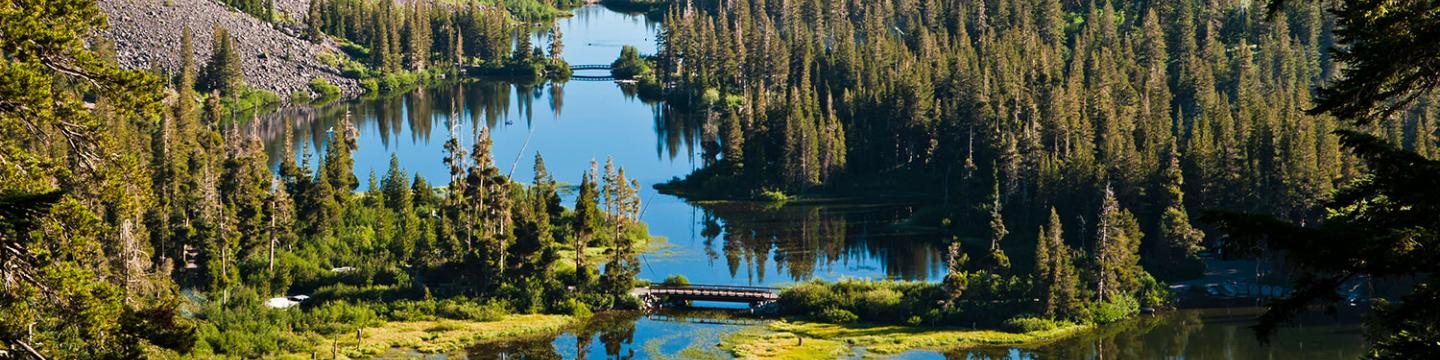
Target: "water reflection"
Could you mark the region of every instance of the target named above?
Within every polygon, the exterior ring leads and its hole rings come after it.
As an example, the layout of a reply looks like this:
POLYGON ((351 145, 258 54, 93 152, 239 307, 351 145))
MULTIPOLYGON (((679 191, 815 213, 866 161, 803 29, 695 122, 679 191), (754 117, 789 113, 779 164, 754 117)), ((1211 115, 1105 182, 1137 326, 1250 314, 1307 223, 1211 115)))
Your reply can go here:
MULTIPOLYGON (((490 128, 495 141, 494 158, 503 170, 513 167, 514 179, 530 179, 530 159, 539 151, 560 181, 575 184, 591 160, 612 156, 632 175, 648 185, 689 173, 697 165, 707 117, 624 97, 612 83, 524 84, 482 80, 418 89, 405 95, 352 101, 314 109, 292 109, 276 113, 258 129, 267 141, 272 167, 277 167, 287 146, 297 155, 322 153, 336 122, 348 113, 360 134, 355 155, 355 170, 365 188, 365 176, 387 172, 391 154, 397 155, 406 171, 417 172, 436 185, 448 182, 448 171, 443 164, 443 144, 450 135, 449 123, 456 122, 464 145, 478 125, 490 128), (646 142, 654 144, 653 152, 646 152, 646 142)), ((678 273, 702 283, 778 284, 815 278, 834 279, 845 277, 930 280, 944 276, 938 234, 894 227, 915 211, 912 204, 852 203, 774 207, 747 203, 705 204, 698 207, 646 188, 643 195, 652 208, 643 216, 655 234, 673 240, 702 239, 687 245, 672 241, 665 253, 649 258, 643 276, 656 280, 678 273)))
POLYGON ((1297 324, 1281 329, 1268 345, 1261 345, 1249 327, 1263 309, 1256 308, 1183 310, 1155 316, 1145 316, 1134 320, 1106 326, 1075 338, 1068 339, 1034 350, 1003 348, 960 351, 944 354, 949 359, 1140 359, 1178 358, 1189 359, 1354 359, 1364 353, 1365 345, 1357 313, 1344 313, 1338 318, 1316 313, 1303 317, 1297 324))
POLYGON ((940 243, 941 235, 931 231, 912 230, 895 226, 914 212, 914 205, 876 203, 856 204, 796 205, 781 207, 752 203, 719 203, 702 205, 704 212, 701 233, 706 257, 711 263, 723 261, 731 277, 758 284, 767 283, 767 275, 780 275, 779 282, 846 276, 910 280, 933 280, 943 276, 944 269, 940 243))
POLYGON ((703 357, 725 358, 716 346, 723 335, 741 329, 739 325, 686 321, 695 316, 706 319, 729 318, 731 314, 709 311, 702 312, 678 311, 657 315, 646 315, 636 312, 619 312, 599 314, 561 334, 507 340, 478 344, 467 349, 466 354, 469 358, 488 359, 640 359, 663 358, 678 355, 685 358, 703 357))

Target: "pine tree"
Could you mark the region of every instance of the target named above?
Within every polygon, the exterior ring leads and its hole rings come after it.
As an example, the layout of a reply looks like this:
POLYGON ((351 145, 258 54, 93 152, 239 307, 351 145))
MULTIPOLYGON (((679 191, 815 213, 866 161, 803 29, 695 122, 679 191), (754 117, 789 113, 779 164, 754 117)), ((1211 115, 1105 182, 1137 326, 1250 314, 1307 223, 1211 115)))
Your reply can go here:
MULTIPOLYGON (((278 246, 292 246, 298 239, 295 229, 296 214, 294 201, 279 177, 273 177, 270 186, 268 227, 265 232, 269 233, 267 270, 274 276, 276 260, 275 255, 278 246)), ((277 291, 283 293, 286 286, 278 286, 277 291)))
POLYGON ((1164 183, 1161 185, 1165 192, 1165 206, 1159 222, 1159 234, 1167 253, 1166 257, 1174 261, 1184 259, 1194 259, 1201 246, 1204 236, 1203 232, 1191 226, 1188 214, 1185 208, 1183 188, 1184 183, 1183 174, 1180 167, 1180 154, 1176 145, 1172 144, 1169 156, 1169 163, 1162 175, 1164 183))
POLYGON ((537 151, 533 167, 534 171, 534 177, 532 185, 539 194, 539 201, 544 202, 544 209, 549 218, 557 220, 563 214, 564 209, 557 191, 557 184, 546 168, 543 157, 537 151))
POLYGON ((946 255, 947 268, 948 272, 943 281, 944 288, 948 296, 946 306, 950 308, 954 307, 956 302, 963 296, 968 289, 969 284, 968 279, 969 275, 967 269, 969 260, 968 256, 961 247, 961 241, 957 238, 952 238, 948 247, 946 255))
POLYGON ((371 28, 373 33, 370 39, 369 48, 369 57, 368 61, 371 68, 384 72, 391 71, 391 59, 393 55, 390 52, 391 33, 389 30, 389 15, 386 9, 389 1, 381 1, 376 14, 372 17, 371 28))
POLYGON ((1095 253, 1095 268, 1096 294, 1099 301, 1114 302, 1123 297, 1130 296, 1137 288, 1141 270, 1138 264, 1138 253, 1140 240, 1143 235, 1140 231, 1138 223, 1131 212, 1121 207, 1111 186, 1107 185, 1104 191, 1102 205, 1096 230, 1095 253))
POLYGON ((723 156, 725 163, 729 164, 732 174, 739 175, 743 173, 744 169, 744 135, 738 112, 740 111, 733 109, 727 115, 726 120, 721 128, 721 136, 724 142, 723 145, 724 149, 723 156))
POLYGON ((336 203, 342 205, 347 204, 352 197, 352 193, 359 185, 358 179, 354 174, 354 161, 350 153, 357 147, 355 138, 359 132, 351 125, 350 114, 347 109, 345 116, 331 128, 330 141, 327 145, 322 169, 332 191, 336 203))
POLYGON ((223 96, 231 96, 237 93, 243 85, 241 62, 235 48, 234 41, 226 29, 217 24, 213 28, 213 41, 211 47, 212 56, 207 64, 205 72, 205 88, 211 90, 218 90, 223 96))
POLYGON ((318 43, 322 41, 324 36, 324 25, 322 11, 324 4, 324 0, 310 0, 306 15, 306 28, 304 34, 304 38, 313 42, 318 43))
POLYGON ((409 14, 410 18, 406 24, 407 43, 406 60, 410 70, 423 71, 428 67, 432 44, 433 42, 431 38, 432 30, 430 23, 430 17, 428 8, 423 1, 415 1, 409 14))
POLYGON ((571 225, 574 243, 573 248, 575 255, 575 261, 576 274, 575 285, 583 287, 589 284, 593 272, 588 266, 585 257, 585 249, 589 247, 590 240, 596 232, 602 216, 599 209, 599 190, 596 183, 597 177, 597 163, 592 159, 590 170, 582 175, 582 181, 579 188, 574 209, 575 214, 571 225))
POLYGON ((551 60, 559 60, 564 51, 563 34, 558 26, 552 28, 551 35, 551 40, 548 47, 548 54, 551 60))
POLYGON ((1001 242, 1008 234, 1002 214, 1003 212, 998 174, 998 169, 993 182, 992 202, 986 207, 989 214, 989 233, 990 239, 988 252, 983 266, 992 272, 1001 273, 1008 271, 1010 266, 1010 260, 1001 247, 1001 242))
POLYGON ((1043 314, 1053 318, 1065 318, 1077 315, 1082 303, 1078 301, 1079 291, 1079 279, 1074 265, 1072 252, 1063 239, 1060 219, 1055 209, 1051 208, 1048 227, 1041 227, 1038 232, 1039 236, 1036 248, 1036 285, 1039 290, 1043 314))
MULTIPOLYGON (((452 102, 452 111, 446 122, 450 125, 449 139, 444 145, 446 156, 443 161, 449 171, 450 177, 446 199, 450 201, 445 205, 447 218, 441 224, 448 222, 452 226, 445 227, 443 233, 454 236, 448 240, 461 242, 459 238, 463 237, 464 251, 463 256, 456 256, 463 254, 453 253, 447 255, 454 257, 467 257, 472 249, 473 237, 473 220, 475 216, 469 209, 469 189, 466 176, 469 172, 469 166, 466 162, 466 151, 461 143, 459 131, 460 121, 459 113, 455 111, 452 102)), ((461 250, 457 248, 451 250, 461 250)))

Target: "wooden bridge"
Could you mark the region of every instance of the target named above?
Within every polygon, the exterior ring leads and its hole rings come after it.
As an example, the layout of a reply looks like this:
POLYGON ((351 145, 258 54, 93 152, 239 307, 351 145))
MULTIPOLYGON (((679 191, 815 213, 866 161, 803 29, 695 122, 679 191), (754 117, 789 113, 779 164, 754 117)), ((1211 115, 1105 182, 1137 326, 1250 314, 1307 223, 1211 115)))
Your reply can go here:
MULTIPOLYGON (((582 81, 612 81, 616 79, 607 72, 602 75, 584 75, 572 74, 569 80, 582 81)), ((572 71, 593 70, 610 70, 613 68, 608 64, 591 64, 587 65, 571 65, 570 68, 572 71)))
POLYGON ((617 80, 612 76, 609 75, 599 76, 573 75, 568 80, 577 81, 612 81, 617 80))
POLYGON ((705 301, 739 303, 748 303, 753 309, 774 303, 779 299, 779 289, 766 287, 715 285, 697 285, 656 285, 632 290, 632 294, 638 297, 651 307, 658 307, 668 304, 683 304, 693 301, 705 301))

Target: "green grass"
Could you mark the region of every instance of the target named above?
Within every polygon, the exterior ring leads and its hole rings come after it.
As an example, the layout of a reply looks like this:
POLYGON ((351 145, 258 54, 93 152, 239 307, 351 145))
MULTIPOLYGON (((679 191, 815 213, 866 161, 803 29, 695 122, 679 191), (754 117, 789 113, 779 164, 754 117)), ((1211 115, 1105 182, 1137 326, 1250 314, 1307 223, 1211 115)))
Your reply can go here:
POLYGON ((738 358, 831 358, 847 354, 851 348, 863 347, 868 355, 889 355, 917 349, 935 350, 939 351, 987 346, 1005 346, 1032 348, 1079 333, 1092 327, 1085 325, 1073 325, 1050 330, 1021 333, 1015 333, 992 330, 975 330, 955 328, 855 325, 843 325, 807 322, 776 321, 762 327, 748 329, 727 337, 720 345, 738 358))
MULTIPOLYGON (((375 327, 367 327, 361 331, 361 338, 358 342, 353 334, 347 334, 337 339, 317 342, 313 350, 318 354, 330 355, 332 347, 339 346, 338 356, 343 359, 372 358, 394 348, 413 349, 418 352, 429 354, 455 351, 476 343, 497 339, 560 332, 575 322, 573 317, 561 315, 509 315, 499 320, 483 322, 441 319, 429 321, 397 321, 385 322, 375 327)), ((309 358, 308 354, 287 354, 281 358, 309 358)))
MULTIPOLYGON (((642 253, 648 254, 653 253, 668 247, 667 240, 664 236, 649 236, 646 238, 636 238, 635 248, 642 253)), ((575 255, 574 249, 565 249, 557 250, 557 254, 561 260, 552 263, 552 270, 559 272, 572 272, 575 270, 574 261, 575 255)), ((608 258, 606 253, 611 247, 605 246, 592 246, 584 249, 584 254, 588 264, 594 266, 598 266, 604 263, 608 258)), ((644 230, 648 233, 648 227, 644 230)))

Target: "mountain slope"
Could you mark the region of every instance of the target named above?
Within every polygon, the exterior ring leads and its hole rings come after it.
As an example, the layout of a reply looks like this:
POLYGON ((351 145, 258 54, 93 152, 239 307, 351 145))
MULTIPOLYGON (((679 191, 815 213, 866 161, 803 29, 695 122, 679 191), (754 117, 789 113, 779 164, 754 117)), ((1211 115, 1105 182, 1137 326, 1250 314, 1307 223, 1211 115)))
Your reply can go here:
MULTIPOLYGON (((346 94, 359 91, 355 81, 341 76, 338 70, 319 61, 317 56, 323 53, 342 54, 332 43, 314 44, 299 38, 299 30, 275 26, 211 0, 115 0, 97 2, 109 17, 110 29, 104 34, 115 42, 117 58, 122 67, 134 69, 157 69, 171 73, 177 72, 181 62, 179 51, 183 25, 189 25, 193 33, 194 56, 198 64, 205 64, 211 53, 212 25, 217 24, 229 30, 241 56, 245 82, 251 86, 284 96, 299 91, 308 91, 307 83, 315 77, 323 78, 339 86, 346 94)), ((305 6, 303 0, 286 0, 280 8, 286 15, 305 6)))

